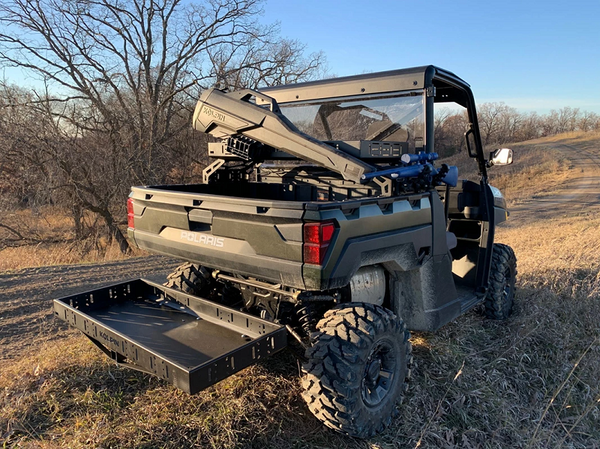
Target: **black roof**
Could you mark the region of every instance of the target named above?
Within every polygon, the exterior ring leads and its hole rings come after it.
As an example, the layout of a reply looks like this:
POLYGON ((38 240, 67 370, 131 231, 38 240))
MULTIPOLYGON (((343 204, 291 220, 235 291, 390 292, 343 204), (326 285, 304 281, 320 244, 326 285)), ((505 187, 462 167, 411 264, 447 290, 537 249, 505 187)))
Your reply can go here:
POLYGON ((259 90, 274 98, 280 103, 284 103, 312 99, 338 97, 420 89, 431 87, 457 87, 463 90, 471 91, 469 84, 451 72, 435 66, 425 66, 334 78, 265 88, 259 90))

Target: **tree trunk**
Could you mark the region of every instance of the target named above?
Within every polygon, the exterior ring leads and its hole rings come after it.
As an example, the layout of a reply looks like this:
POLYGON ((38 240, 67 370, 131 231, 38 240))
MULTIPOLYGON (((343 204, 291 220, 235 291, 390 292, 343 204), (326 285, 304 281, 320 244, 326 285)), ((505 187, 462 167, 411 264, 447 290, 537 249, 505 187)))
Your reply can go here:
POLYGON ((117 225, 109 210, 104 208, 94 211, 101 215, 105 222, 109 230, 110 236, 116 240, 119 246, 119 248, 122 254, 129 254, 131 250, 130 244, 117 225))
POLYGON ((131 248, 129 243, 128 241, 121 231, 117 226, 113 226, 115 227, 111 230, 113 236, 116 240, 119 245, 119 248, 122 254, 128 254, 131 252, 131 248))
POLYGON ((78 204, 74 204, 71 209, 72 212, 72 216, 74 224, 75 238, 77 242, 83 239, 83 212, 81 206, 78 204))

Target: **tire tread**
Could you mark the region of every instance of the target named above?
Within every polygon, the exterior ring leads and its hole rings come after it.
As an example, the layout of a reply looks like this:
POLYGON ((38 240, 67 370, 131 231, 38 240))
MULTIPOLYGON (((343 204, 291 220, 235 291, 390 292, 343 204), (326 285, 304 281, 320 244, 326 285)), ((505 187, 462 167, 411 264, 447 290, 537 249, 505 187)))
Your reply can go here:
POLYGON ((505 275, 506 269, 510 269, 513 275, 516 279, 517 271, 517 260, 514 252, 510 246, 504 244, 496 243, 493 247, 492 263, 490 273, 488 293, 484 302, 486 316, 491 319, 498 320, 505 320, 511 314, 514 296, 514 291, 509 305, 507 304, 503 293, 505 285, 505 275))
POLYGON ((399 395, 396 399, 399 403, 407 389, 413 362, 410 335, 403 322, 390 311, 381 307, 370 304, 350 304, 341 305, 326 312, 322 320, 318 323, 313 344, 306 352, 308 361, 303 366, 304 376, 302 382, 304 389, 302 396, 311 412, 328 427, 349 435, 362 438, 369 437, 380 431, 390 423, 392 416, 397 412, 394 404, 387 416, 375 416, 364 412, 365 407, 357 394, 361 390, 362 376, 356 374, 357 366, 362 366, 366 361, 365 349, 370 348, 377 334, 388 332, 401 336, 406 364, 404 379, 400 379, 401 385, 398 389, 399 395))

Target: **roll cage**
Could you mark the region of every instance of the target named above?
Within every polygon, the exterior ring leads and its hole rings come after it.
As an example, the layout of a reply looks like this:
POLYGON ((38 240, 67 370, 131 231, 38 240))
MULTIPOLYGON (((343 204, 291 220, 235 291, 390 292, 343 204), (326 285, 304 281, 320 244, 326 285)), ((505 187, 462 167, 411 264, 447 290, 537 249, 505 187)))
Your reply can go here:
MULTIPOLYGON (((426 153, 434 152, 434 104, 454 102, 466 108, 469 120, 469 128, 465 133, 469 155, 476 159, 481 176, 487 181, 487 168, 478 124, 475 100, 469 84, 451 72, 435 66, 431 65, 419 67, 308 82, 290 85, 265 88, 259 91, 275 99, 280 106, 308 101, 381 94, 404 91, 424 90, 425 98, 425 129, 423 147, 426 153)), ((267 104, 263 98, 257 98, 257 104, 267 104)))

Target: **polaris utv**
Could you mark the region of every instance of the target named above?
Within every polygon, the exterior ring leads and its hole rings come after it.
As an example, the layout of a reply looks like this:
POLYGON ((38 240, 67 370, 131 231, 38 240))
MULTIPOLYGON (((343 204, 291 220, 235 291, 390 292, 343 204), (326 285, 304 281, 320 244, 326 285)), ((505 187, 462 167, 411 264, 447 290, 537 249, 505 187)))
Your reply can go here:
POLYGON ((231 93, 214 89, 203 92, 193 116, 193 127, 214 137, 207 150, 213 161, 203 172, 203 184, 133 187, 128 202, 128 236, 140 248, 186 261, 161 285, 140 279, 54 301, 55 314, 81 330, 116 362, 160 376, 192 394, 288 346, 302 349, 304 399, 312 413, 327 426, 353 436, 368 437, 388 426, 406 390, 413 362, 409 330, 434 331, 481 303, 491 319, 504 319, 512 312, 517 262, 509 246, 494 243, 495 226, 509 217, 502 194, 488 184, 487 168, 512 162, 512 150, 498 150, 485 157, 479 131, 474 99, 469 85, 449 71, 430 66, 231 93), (481 173, 478 181, 460 180, 456 167, 435 163, 434 110, 448 103, 467 109, 470 124, 465 134, 466 148, 481 173))

